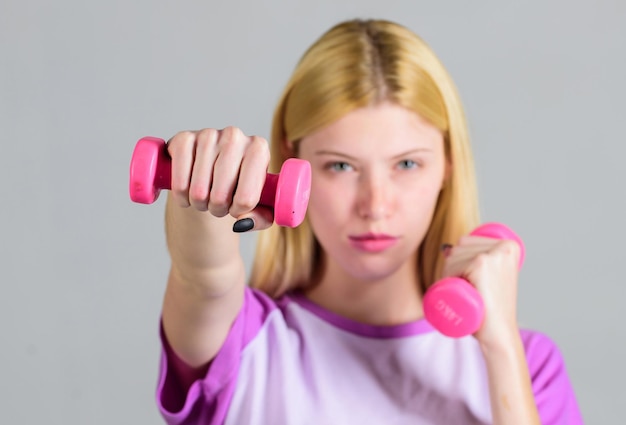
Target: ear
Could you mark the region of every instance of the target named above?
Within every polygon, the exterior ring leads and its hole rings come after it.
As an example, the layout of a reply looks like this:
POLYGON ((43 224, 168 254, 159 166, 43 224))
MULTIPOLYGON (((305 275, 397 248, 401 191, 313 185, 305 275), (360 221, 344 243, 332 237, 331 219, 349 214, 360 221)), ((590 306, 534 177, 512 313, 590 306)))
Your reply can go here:
POLYGON ((280 148, 281 154, 284 158, 288 158, 297 157, 297 142, 293 141, 290 141, 286 139, 282 139, 284 140, 281 142, 281 146, 280 148))

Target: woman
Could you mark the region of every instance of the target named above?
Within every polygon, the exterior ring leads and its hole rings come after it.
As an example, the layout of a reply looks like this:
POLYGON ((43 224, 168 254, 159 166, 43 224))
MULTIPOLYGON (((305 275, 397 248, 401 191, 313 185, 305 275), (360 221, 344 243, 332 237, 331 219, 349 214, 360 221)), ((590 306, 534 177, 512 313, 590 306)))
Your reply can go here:
POLYGON ((166 207, 166 234, 172 265, 163 305, 162 336, 164 351, 157 397, 163 417, 171 424, 444 424, 578 424, 582 422, 560 353, 552 341, 540 333, 519 329, 516 320, 518 246, 514 243, 466 235, 479 223, 472 157, 463 110, 452 80, 430 48, 410 30, 392 22, 353 20, 334 26, 311 46, 299 62, 276 108, 270 148, 263 138, 245 135, 235 127, 178 133, 167 144, 172 160, 172 188, 166 207), (422 299, 425 290, 443 276, 462 276, 475 286, 485 302, 483 326, 472 336, 456 339, 441 335, 423 318, 422 299), (296 229, 272 226, 272 211, 257 205, 268 166, 275 172, 288 157, 299 157, 312 163, 312 187, 306 222, 296 229), (239 250, 237 232, 262 229, 249 287, 239 250), (443 255, 440 246, 450 243, 455 245, 443 255))

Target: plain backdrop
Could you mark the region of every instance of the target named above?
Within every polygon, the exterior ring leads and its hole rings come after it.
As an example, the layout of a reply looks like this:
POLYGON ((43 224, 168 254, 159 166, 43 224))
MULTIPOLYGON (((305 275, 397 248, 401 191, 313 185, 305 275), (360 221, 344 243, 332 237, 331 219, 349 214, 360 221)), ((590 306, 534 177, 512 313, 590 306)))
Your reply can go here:
MULTIPOLYGON (((619 424, 626 392, 624 328, 624 185, 626 69, 626 4, 623 0, 583 1, 336 1, 157 1, 3 0, 0 4, 0 154, 1 197, 0 244, 0 422, 4 424, 162 424, 154 400, 160 347, 157 333, 161 303, 169 264, 163 235, 163 196, 153 206, 133 204, 128 195, 128 164, 136 140, 147 135, 169 138, 179 130, 236 125, 249 134, 269 136, 271 115, 280 93, 301 53, 331 25, 348 18, 388 18, 407 26, 423 37, 439 55, 458 85, 469 119, 477 167, 483 221, 502 221, 515 229, 525 241, 528 256, 520 277, 519 316, 524 326, 545 331, 562 349, 586 424, 619 424)), ((253 254, 255 235, 244 236, 242 251, 248 261, 253 254)))

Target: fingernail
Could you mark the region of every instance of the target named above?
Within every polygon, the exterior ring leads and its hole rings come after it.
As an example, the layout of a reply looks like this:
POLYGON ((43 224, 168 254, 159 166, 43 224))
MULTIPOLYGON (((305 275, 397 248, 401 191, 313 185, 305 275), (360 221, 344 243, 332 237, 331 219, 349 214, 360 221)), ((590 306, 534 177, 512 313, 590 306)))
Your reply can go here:
POLYGON ((445 257, 449 256, 450 251, 452 247, 452 245, 447 243, 445 243, 441 245, 441 250, 443 254, 445 257))
POLYGON ((245 218, 243 219, 237 220, 233 225, 233 231, 239 233, 246 232, 250 230, 254 227, 254 223, 253 219, 249 218, 245 218))

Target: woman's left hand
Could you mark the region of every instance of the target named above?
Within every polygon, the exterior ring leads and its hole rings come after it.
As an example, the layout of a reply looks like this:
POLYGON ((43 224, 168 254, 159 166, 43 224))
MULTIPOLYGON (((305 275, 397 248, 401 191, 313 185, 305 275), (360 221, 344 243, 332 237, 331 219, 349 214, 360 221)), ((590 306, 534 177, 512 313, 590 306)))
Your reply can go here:
POLYGON ((516 313, 519 258, 522 250, 514 240, 503 240, 470 235, 461 237, 457 245, 448 250, 443 272, 444 276, 457 276, 465 279, 475 287, 484 301, 485 313, 482 325, 474 335, 484 348, 510 341, 510 337, 519 338, 516 313))

